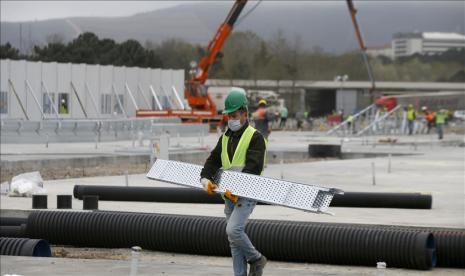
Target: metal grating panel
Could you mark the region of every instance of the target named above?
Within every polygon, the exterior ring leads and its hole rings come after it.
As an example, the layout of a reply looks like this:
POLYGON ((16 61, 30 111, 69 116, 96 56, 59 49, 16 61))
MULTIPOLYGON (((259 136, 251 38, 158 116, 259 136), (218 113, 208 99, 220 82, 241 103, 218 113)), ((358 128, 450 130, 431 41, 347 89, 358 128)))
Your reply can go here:
MULTIPOLYGON (((215 191, 220 193, 229 190, 235 195, 263 202, 297 209, 311 212, 332 214, 327 210, 334 194, 343 192, 336 189, 331 189, 298 183, 269 178, 260 176, 232 171, 225 171, 219 170, 213 181, 219 186, 215 191)), ((170 161, 157 159, 150 170, 147 175, 148 179, 158 180, 175 184, 198 188, 202 188, 200 181, 201 166, 175 161, 170 161)))

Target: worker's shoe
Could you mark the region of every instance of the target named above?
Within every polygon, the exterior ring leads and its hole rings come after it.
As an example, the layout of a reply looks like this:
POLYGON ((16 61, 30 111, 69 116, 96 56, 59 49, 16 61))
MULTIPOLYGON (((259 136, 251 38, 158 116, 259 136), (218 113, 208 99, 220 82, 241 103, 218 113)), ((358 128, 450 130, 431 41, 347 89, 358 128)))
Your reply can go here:
POLYGON ((261 258, 255 261, 250 263, 250 265, 249 276, 260 276, 263 274, 263 270, 267 262, 267 258, 266 257, 262 255, 261 258))

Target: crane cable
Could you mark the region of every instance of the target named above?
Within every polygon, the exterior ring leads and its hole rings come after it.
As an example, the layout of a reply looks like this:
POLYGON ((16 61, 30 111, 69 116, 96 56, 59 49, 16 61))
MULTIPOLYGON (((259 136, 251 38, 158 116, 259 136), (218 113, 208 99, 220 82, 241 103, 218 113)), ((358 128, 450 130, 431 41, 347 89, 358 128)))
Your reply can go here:
POLYGON ((251 9, 237 20, 236 27, 249 15, 250 15, 251 12, 258 7, 258 5, 264 0, 259 0, 251 9))

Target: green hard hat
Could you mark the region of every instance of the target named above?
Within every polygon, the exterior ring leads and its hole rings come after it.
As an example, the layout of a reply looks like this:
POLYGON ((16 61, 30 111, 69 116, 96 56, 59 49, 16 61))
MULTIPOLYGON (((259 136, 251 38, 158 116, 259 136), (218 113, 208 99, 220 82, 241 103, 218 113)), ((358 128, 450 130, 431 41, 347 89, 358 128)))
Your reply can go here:
POLYGON ((229 92, 229 93, 225 100, 225 108, 223 112, 223 114, 227 113, 231 113, 234 112, 242 107, 246 106, 248 105, 248 101, 247 99, 245 90, 241 88, 233 87, 229 92))

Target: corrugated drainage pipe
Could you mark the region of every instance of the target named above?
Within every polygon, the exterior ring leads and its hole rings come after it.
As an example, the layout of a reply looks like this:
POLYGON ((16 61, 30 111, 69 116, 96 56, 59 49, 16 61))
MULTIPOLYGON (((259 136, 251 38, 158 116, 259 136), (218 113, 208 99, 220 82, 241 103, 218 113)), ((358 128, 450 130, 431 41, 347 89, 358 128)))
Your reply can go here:
MULTIPOLYGON (((350 265, 360 265, 375 266, 378 261, 386 262, 389 266, 416 269, 431 269, 436 263, 436 246, 432 233, 407 230, 335 225, 251 220, 246 227, 246 231, 254 244, 264 255, 273 260, 350 265)), ((225 231, 226 223, 225 218, 138 213, 94 212, 76 212, 36 211, 29 216, 27 232, 30 237, 39 237, 47 239, 53 244, 61 244, 88 247, 103 247, 118 248, 136 245, 153 250, 194 254, 229 256, 230 251, 225 231)))
MULTIPOLYGON (((210 195, 199 189, 164 187, 147 187, 135 186, 131 187, 117 186, 75 185, 73 192, 75 198, 81 199, 85 196, 92 195, 98 195, 99 200, 126 201, 159 202, 194 203, 202 203, 213 204, 225 203, 219 194, 210 195)), ((432 196, 418 193, 376 193, 354 192, 347 192, 343 195, 335 195, 331 203, 330 207, 354 207, 377 208, 402 208, 425 209, 431 209, 432 203, 432 196)))
POLYGON ((27 218, 19 217, 9 217, 1 216, 0 219, 0 225, 3 226, 18 226, 27 222, 27 218))
POLYGON ((51 257, 51 252, 50 247, 47 241, 42 239, 13 238, 8 238, 0 237, 0 255, 28 256, 43 257, 51 257))
POLYGON ((22 238, 26 237, 26 224, 23 224, 19 226, 0 226, 0 237, 9 237, 22 238))

